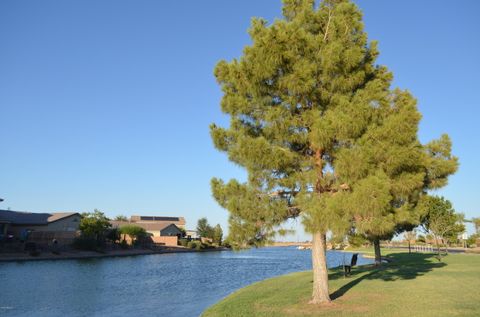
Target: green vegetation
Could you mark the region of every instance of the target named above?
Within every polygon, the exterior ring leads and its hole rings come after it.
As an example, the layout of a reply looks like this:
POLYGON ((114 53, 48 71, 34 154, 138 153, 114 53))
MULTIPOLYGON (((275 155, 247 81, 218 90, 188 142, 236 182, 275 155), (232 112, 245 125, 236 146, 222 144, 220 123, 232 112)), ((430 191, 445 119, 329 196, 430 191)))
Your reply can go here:
POLYGON ((122 215, 118 215, 113 219, 116 221, 123 221, 127 222, 128 220, 128 218, 126 216, 122 215))
POLYGON ((81 230, 82 234, 88 237, 94 237, 95 239, 99 239, 103 237, 105 233, 111 226, 108 218, 104 214, 104 213, 96 209, 95 209, 93 213, 82 213, 79 228, 81 230))
POLYGON ((223 231, 220 225, 218 223, 213 229, 213 233, 212 237, 213 243, 217 244, 218 245, 222 245, 223 233, 223 231))
POLYGON ((439 262, 433 254, 403 253, 391 253, 383 251, 393 262, 380 267, 367 266, 354 268, 350 277, 344 278, 341 269, 329 270, 330 283, 330 295, 333 300, 331 304, 307 305, 311 294, 312 272, 299 272, 259 282, 239 290, 205 311, 202 317, 255 316, 260 317, 273 316, 277 317, 284 316, 393 316, 404 317, 419 316, 425 317, 450 316, 480 316, 480 304, 478 296, 478 285, 480 285, 480 255, 452 254, 445 257, 443 262, 439 262))
MULTIPOLYGON (((424 196, 419 205, 419 209, 422 210, 422 225, 425 230, 433 235, 438 252, 439 260, 441 256, 439 240, 442 239, 446 242, 448 241, 457 240, 457 236, 465 231, 465 227, 463 223, 464 215, 456 213, 452 206, 451 202, 442 197, 430 196, 424 196)), ((447 252, 447 243, 445 243, 445 252, 447 252)))
POLYGON ((73 244, 75 248, 85 250, 92 250, 101 251, 105 246, 106 241, 111 225, 108 218, 104 214, 104 213, 96 209, 95 209, 93 213, 82 213, 79 228, 81 232, 80 237, 76 238, 73 244))
POLYGON ((227 154, 229 159, 247 171, 248 179, 244 184, 234 179, 227 182, 214 178, 211 183, 213 195, 217 202, 230 213, 228 242, 237 248, 263 245, 271 241, 286 220, 301 216, 305 230, 313 235, 312 251, 314 279, 311 303, 330 302, 325 255, 327 231, 341 237, 351 230, 374 243, 376 263, 380 264, 380 241, 418 225, 420 217, 416 208, 417 201, 429 191, 446 185, 448 177, 457 170, 457 158, 451 155, 451 142, 447 134, 427 144, 421 143, 417 135, 420 118, 415 99, 408 91, 391 88, 393 74, 384 66, 377 65, 378 43, 369 41, 365 31, 360 10, 349 0, 323 0, 317 7, 314 0, 283 0, 283 18, 270 23, 255 17, 249 30, 252 44, 244 49, 242 57, 229 61, 220 61, 215 67, 215 76, 223 92, 221 110, 231 118, 228 128, 211 124, 211 136, 217 149, 227 154))
POLYGON ((213 228, 208 222, 207 218, 203 217, 198 220, 196 229, 197 231, 198 236, 201 237, 211 239, 211 242, 219 246, 223 245, 222 244, 223 235, 223 231, 219 223, 214 227, 213 228))
POLYGON ((480 234, 480 218, 472 218, 472 221, 474 225, 476 233, 479 234, 480 234))
POLYGON ((200 241, 192 240, 187 243, 187 247, 191 249, 194 249, 199 250, 207 248, 208 246, 200 241))
POLYGON ((205 217, 198 219, 196 230, 199 237, 208 237, 210 238, 213 234, 213 228, 210 226, 206 217, 205 217))
POLYGON ((477 234, 477 233, 469 236, 466 242, 467 243, 467 247, 476 247, 477 245, 477 240, 479 240, 480 238, 480 234, 477 234))
POLYGON ((133 225, 126 225, 119 228, 119 232, 123 237, 123 241, 125 241, 126 235, 128 235, 132 241, 132 244, 135 245, 144 241, 148 236, 148 234, 144 228, 131 224, 133 225))

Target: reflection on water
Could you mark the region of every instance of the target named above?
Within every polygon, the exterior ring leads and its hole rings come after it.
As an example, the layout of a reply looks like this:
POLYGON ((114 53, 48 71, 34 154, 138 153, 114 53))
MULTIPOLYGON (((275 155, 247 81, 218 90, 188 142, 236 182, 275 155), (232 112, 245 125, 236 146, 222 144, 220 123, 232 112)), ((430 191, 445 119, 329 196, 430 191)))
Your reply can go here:
MULTIPOLYGON (((130 257, 79 260, 6 263, 0 263, 0 316, 138 316, 142 315, 177 316, 198 316, 206 308, 237 289, 257 281, 283 274, 311 269, 311 251, 299 251, 292 247, 254 249, 240 252, 223 252, 166 254, 130 257)), ((327 252, 327 260, 330 267, 341 265, 345 254, 338 252, 327 252)), ((359 264, 369 263, 372 261, 359 257, 359 264)))

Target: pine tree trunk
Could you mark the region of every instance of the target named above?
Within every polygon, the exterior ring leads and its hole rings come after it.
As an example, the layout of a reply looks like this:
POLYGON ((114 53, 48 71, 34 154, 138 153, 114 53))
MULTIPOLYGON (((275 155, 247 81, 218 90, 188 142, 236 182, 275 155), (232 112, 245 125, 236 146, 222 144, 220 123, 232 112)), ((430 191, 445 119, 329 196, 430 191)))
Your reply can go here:
POLYGON ((316 304, 327 303, 331 301, 329 294, 328 287, 328 275, 326 261, 326 237, 324 233, 317 232, 313 234, 312 247, 312 255, 313 277, 313 289, 312 298, 310 302, 312 304, 316 304))
POLYGON ((375 265, 377 266, 381 265, 381 257, 380 240, 377 238, 375 238, 374 241, 375 260, 375 265))

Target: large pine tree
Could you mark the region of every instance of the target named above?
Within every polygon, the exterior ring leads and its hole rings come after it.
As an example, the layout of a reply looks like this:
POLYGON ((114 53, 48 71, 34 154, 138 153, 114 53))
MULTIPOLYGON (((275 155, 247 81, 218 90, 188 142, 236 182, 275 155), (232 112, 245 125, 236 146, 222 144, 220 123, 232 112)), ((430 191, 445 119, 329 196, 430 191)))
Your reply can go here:
POLYGON ((230 160, 245 168, 248 173, 248 182, 212 180, 212 192, 218 203, 230 212, 230 242, 239 247, 262 244, 270 240, 283 222, 289 218, 301 216, 306 230, 312 233, 312 260, 314 277, 312 303, 330 302, 325 254, 326 248, 326 235, 328 231, 343 233, 353 225, 360 233, 377 235, 390 232, 402 221, 411 221, 415 200, 428 181, 427 166, 429 156, 425 148, 418 142, 416 134, 419 118, 413 98, 406 92, 390 89, 392 75, 386 68, 375 63, 378 53, 376 43, 367 41, 367 36, 363 29, 362 16, 356 6, 348 0, 325 0, 315 9, 313 0, 284 0, 283 11, 284 18, 269 25, 265 20, 255 18, 249 31, 253 44, 246 47, 240 59, 229 62, 220 61, 215 68, 215 75, 223 90, 222 111, 231 116, 230 128, 223 128, 212 124, 211 133, 216 148, 227 153, 230 160))

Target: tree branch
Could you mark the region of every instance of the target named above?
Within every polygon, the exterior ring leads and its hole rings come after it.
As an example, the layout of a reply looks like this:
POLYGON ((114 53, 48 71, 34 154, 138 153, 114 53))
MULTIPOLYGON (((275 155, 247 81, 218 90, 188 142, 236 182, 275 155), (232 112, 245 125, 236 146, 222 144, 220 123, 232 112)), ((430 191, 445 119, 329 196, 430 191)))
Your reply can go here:
POLYGON ((331 9, 329 9, 329 14, 327 23, 325 32, 323 40, 325 41, 327 37, 329 29, 329 27, 332 15, 331 13, 331 9))

